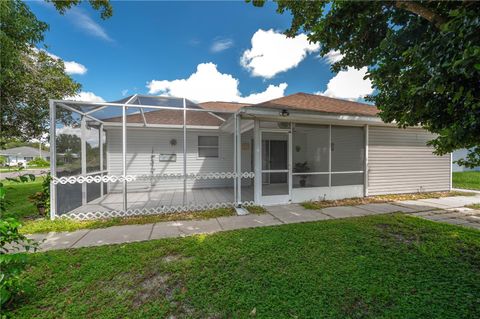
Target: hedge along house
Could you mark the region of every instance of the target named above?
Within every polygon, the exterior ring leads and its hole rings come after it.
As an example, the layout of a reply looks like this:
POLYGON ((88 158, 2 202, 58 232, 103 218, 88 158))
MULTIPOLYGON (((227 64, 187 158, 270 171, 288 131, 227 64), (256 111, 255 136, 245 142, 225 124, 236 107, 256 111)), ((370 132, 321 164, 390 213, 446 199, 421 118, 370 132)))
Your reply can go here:
POLYGON ((301 93, 253 105, 223 102, 211 102, 196 104, 186 99, 166 97, 136 95, 114 102, 96 103, 51 100, 51 156, 52 160, 51 217, 62 216, 79 219, 164 213, 224 207, 236 207, 239 214, 245 211, 240 207, 253 204, 266 205, 367 196, 381 194, 451 190, 451 156, 436 156, 426 142, 432 138, 431 134, 420 128, 401 129, 381 121, 375 106, 301 93), (68 160, 68 154, 82 154, 68 160))

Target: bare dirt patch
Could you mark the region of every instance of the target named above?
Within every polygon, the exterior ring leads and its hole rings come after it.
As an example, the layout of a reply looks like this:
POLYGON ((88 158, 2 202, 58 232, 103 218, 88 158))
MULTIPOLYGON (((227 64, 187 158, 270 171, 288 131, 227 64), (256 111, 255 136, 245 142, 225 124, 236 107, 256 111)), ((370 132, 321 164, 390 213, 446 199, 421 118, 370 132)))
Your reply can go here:
POLYGON ((408 234, 403 232, 399 229, 394 229, 391 225, 387 224, 377 224, 376 227, 381 231, 383 239, 387 240, 388 239, 392 239, 400 243, 407 244, 409 245, 415 243, 419 243, 420 241, 420 237, 413 234, 408 234))
POLYGON ((139 290, 134 298, 133 304, 136 308, 142 305, 153 298, 163 296, 166 300, 171 301, 173 300, 174 290, 177 288, 176 285, 170 286, 169 284, 170 274, 166 273, 160 273, 156 274, 153 274, 142 280, 139 285, 140 286, 139 290))
POLYGON ((162 257, 162 261, 166 263, 176 262, 186 260, 187 258, 181 255, 177 254, 172 254, 162 257))

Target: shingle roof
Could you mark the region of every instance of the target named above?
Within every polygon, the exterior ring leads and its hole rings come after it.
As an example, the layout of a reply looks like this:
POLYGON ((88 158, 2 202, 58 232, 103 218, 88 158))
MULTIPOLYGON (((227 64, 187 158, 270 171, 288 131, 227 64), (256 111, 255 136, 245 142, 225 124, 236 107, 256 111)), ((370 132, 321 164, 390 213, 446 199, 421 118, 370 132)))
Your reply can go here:
POLYGON ((234 112, 241 108, 246 106, 250 106, 252 104, 244 103, 230 102, 210 101, 211 102, 207 102, 199 103, 200 107, 204 109, 210 110, 218 112, 234 112))
MULTIPOLYGON (((40 154, 38 149, 28 146, 22 146, 20 147, 16 147, 4 150, 0 150, 0 155, 12 155, 28 157, 38 157, 40 154)), ((42 154, 47 152, 45 150, 42 154)))
POLYGON ((380 112, 375 106, 368 104, 349 101, 311 94, 303 93, 294 94, 257 104, 256 104, 251 107, 260 107, 284 109, 301 110, 315 111, 324 113, 354 115, 375 116, 380 112))
MULTIPOLYGON (((183 112, 180 108, 179 111, 173 110, 161 110, 149 111, 144 113, 147 124, 154 124, 177 125, 183 125, 183 112)), ((191 111, 187 111, 186 122, 187 125, 204 126, 220 126, 223 122, 223 121, 212 115, 207 112, 191 111)), ((127 123, 143 123, 143 116, 139 113, 126 115, 127 123)), ((110 118, 102 120, 108 122, 122 122, 122 116, 110 118)))
MULTIPOLYGON (((311 94, 303 93, 294 94, 257 104, 213 101, 197 104, 202 108, 213 112, 209 112, 187 111, 187 125, 204 126, 219 126, 224 122, 216 116, 226 119, 231 116, 231 113, 245 107, 257 107, 311 111, 332 114, 358 115, 365 116, 377 116, 379 111, 375 106, 368 104, 349 101, 311 94)), ((183 125, 183 113, 180 108, 179 111, 173 110, 164 110, 148 111, 144 113, 148 124, 183 125)), ((127 115, 127 123, 143 123, 143 119, 140 113, 127 115)), ((121 122, 122 117, 116 117, 103 120, 107 122, 121 122)))

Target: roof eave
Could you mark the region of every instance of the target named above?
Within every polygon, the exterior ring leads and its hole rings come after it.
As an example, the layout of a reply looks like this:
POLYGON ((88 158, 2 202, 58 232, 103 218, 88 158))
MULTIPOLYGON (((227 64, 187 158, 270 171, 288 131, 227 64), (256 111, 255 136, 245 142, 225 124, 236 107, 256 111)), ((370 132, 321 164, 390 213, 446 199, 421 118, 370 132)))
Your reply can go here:
POLYGON ((368 124, 390 126, 396 124, 390 123, 385 123, 377 116, 369 116, 365 115, 330 113, 315 111, 291 109, 286 108, 289 114, 288 116, 284 116, 280 115, 280 110, 276 108, 260 107, 248 107, 240 110, 240 114, 245 118, 252 118, 268 120, 276 120, 283 119, 287 121, 309 123, 319 123, 342 124, 367 125, 368 124))

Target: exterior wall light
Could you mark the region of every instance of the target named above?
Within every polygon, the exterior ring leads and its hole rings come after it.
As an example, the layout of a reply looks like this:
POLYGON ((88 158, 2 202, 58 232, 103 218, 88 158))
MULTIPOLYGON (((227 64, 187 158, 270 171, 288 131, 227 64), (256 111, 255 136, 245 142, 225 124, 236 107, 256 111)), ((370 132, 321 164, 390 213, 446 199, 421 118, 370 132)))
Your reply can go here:
POLYGON ((280 113, 280 114, 282 117, 286 117, 289 116, 289 112, 287 110, 283 109, 280 113))

